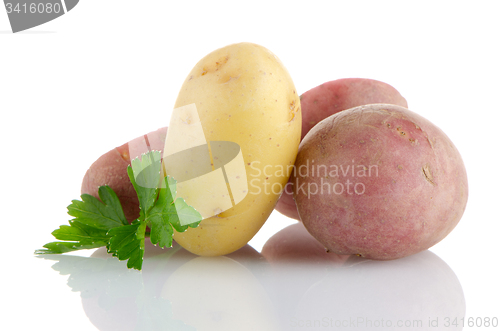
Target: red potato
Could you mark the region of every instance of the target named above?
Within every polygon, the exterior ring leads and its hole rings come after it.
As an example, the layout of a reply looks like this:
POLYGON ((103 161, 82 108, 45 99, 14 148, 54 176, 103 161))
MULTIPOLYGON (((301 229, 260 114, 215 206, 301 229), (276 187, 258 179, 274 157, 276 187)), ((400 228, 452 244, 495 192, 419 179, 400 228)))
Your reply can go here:
MULTIPOLYGON (((302 119, 302 140, 312 127, 322 120, 334 114, 347 109, 362 105, 379 103, 394 104, 407 108, 408 106, 406 101, 396 89, 385 83, 376 80, 357 78, 349 78, 331 81, 318 86, 304 93, 301 97, 302 119)), ((280 199, 275 207, 279 212, 291 218, 299 220, 299 216, 292 195, 291 184, 288 184, 280 199)))
POLYGON ((311 235, 331 251, 338 254, 354 254, 373 259, 394 259, 410 255, 429 248, 447 236, 458 223, 465 209, 468 196, 468 186, 465 166, 457 149, 443 131, 421 116, 402 107, 388 104, 374 104, 349 109, 331 116, 317 124, 302 140, 295 165, 297 170, 291 175, 294 186, 294 196, 302 222, 311 235))
POLYGON ((86 173, 83 180, 81 190, 81 194, 89 194, 98 197, 98 187, 104 185, 109 185, 115 192, 119 198, 123 208, 125 216, 130 223, 139 217, 139 204, 137 195, 128 177, 127 168, 132 159, 149 150, 147 149, 163 151, 166 136, 167 126, 132 140, 124 145, 115 148, 103 155, 93 163, 86 173))

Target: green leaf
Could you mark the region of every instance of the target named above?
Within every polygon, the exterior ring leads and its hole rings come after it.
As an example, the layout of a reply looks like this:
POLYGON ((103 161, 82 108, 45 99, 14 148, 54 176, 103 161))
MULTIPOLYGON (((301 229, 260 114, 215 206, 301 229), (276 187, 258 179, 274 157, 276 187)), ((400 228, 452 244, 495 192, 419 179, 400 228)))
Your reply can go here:
POLYGON ((141 271, 144 253, 144 243, 146 226, 146 222, 136 220, 132 224, 111 229, 107 234, 111 236, 108 247, 108 252, 111 253, 120 260, 127 260, 127 266, 141 271))
POLYGON ((161 157, 161 153, 158 151, 152 151, 141 155, 141 160, 137 157, 131 161, 131 165, 127 169, 128 175, 137 193, 141 211, 141 215, 145 217, 148 211, 152 208, 155 203, 158 192, 158 188, 160 181, 161 157))
POLYGON ((181 198, 176 198, 176 180, 170 177, 161 178, 161 152, 153 151, 142 155, 141 159, 137 158, 133 160, 127 170, 130 179, 137 193, 140 205, 140 217, 129 225, 124 215, 122 207, 116 193, 108 186, 101 186, 98 191, 100 200, 88 194, 81 194, 81 200, 73 200, 72 204, 68 206, 68 214, 74 217, 68 225, 64 225, 52 232, 55 238, 63 241, 47 243, 44 248, 34 252, 37 254, 57 254, 82 249, 88 249, 106 246, 108 251, 121 260, 127 260, 127 267, 141 270, 144 256, 144 242, 147 224, 151 227, 150 237, 153 244, 158 244, 162 247, 171 247, 174 229, 179 232, 183 232, 189 227, 196 227, 202 219, 201 215, 181 198))
POLYGON ((103 242, 95 241, 97 242, 85 244, 77 242, 51 242, 42 246, 48 249, 43 249, 35 250, 35 254, 60 254, 73 251, 85 249, 91 249, 106 246, 107 242, 103 242))
POLYGON ((177 198, 174 204, 169 206, 166 210, 166 214, 169 215, 169 221, 177 232, 184 232, 188 227, 195 228, 197 227, 202 219, 201 214, 192 207, 187 204, 183 198, 177 198))
POLYGON ((167 176, 164 180, 163 184, 160 189, 158 199, 156 203, 149 213, 146 220, 150 222, 151 232, 150 236, 152 244, 157 244, 161 247, 170 247, 172 243, 173 228, 179 232, 183 232, 189 227, 197 227, 202 218, 201 214, 188 204, 181 198, 174 199, 176 192, 176 181, 171 177, 167 176))
POLYGON ((98 191, 101 201, 94 197, 88 194, 82 194, 81 197, 82 201, 77 200, 73 200, 71 205, 67 207, 69 215, 73 216, 75 220, 83 224, 100 229, 108 230, 112 228, 128 224, 123 212, 120 202, 115 192, 108 186, 101 186, 98 191))
POLYGON ((74 220, 69 221, 70 225, 64 225, 60 226, 60 228, 53 231, 52 234, 56 239, 67 241, 78 241, 82 243, 92 243, 97 241, 104 242, 108 242, 110 237, 107 234, 107 230, 104 230, 93 227, 87 225, 74 220))
POLYGON ((65 241, 66 242, 52 242, 44 245, 45 249, 36 250, 34 254, 59 254, 84 249, 91 249, 106 246, 110 238, 107 234, 107 230, 104 230, 92 227, 74 220, 69 221, 70 225, 62 225, 60 228, 53 231, 52 235, 57 239, 65 241))
POLYGON ((162 182, 161 188, 166 190, 163 190, 163 195, 162 200, 166 200, 169 203, 173 203, 176 193, 176 187, 177 181, 172 177, 171 176, 167 176, 162 182))
POLYGON ((183 198, 176 198, 176 187, 177 181, 168 175, 166 180, 163 184, 157 204, 160 205, 164 204, 163 212, 164 216, 168 218, 168 222, 179 232, 184 232, 189 227, 196 228, 202 219, 201 214, 193 207, 188 205, 183 198))
POLYGON ((162 213, 154 213, 149 216, 148 219, 151 223, 150 224, 151 229, 150 236, 151 243, 155 245, 157 244, 161 247, 172 247, 172 241, 173 231, 172 227, 169 223, 164 221, 162 213))
POLYGON ((60 242, 52 242, 44 245, 45 249, 36 250, 34 254, 59 254, 84 249, 90 249, 105 246, 109 243, 110 236, 107 233, 110 229, 123 226, 128 224, 123 212, 120 202, 115 192, 108 186, 101 186, 98 191, 101 201, 91 195, 85 194, 81 195, 82 200, 73 200, 71 205, 68 208, 68 214, 76 218, 69 221, 69 225, 63 225, 51 233, 56 239, 63 240, 60 242))

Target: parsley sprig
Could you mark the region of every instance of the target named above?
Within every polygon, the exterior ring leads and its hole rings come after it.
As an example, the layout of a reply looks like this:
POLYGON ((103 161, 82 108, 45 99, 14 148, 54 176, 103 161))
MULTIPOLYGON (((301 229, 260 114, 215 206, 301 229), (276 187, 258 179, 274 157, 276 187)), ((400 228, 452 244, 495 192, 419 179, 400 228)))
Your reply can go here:
POLYGON ((69 216, 75 217, 69 221, 69 225, 62 225, 51 234, 60 241, 50 242, 43 246, 45 249, 36 250, 34 254, 59 254, 84 249, 90 249, 106 246, 107 250, 120 260, 127 260, 127 267, 141 270, 144 254, 144 241, 147 234, 145 229, 150 228, 149 235, 152 243, 161 247, 172 247, 173 229, 179 232, 187 231, 188 227, 194 228, 198 226, 202 218, 199 212, 189 205, 181 198, 176 198, 176 181, 172 177, 160 175, 161 165, 161 155, 159 151, 151 151, 131 161, 131 165, 127 169, 128 176, 137 194, 140 208, 140 216, 130 224, 126 221, 121 204, 115 192, 108 186, 101 186, 98 191, 99 199, 88 194, 81 194, 81 200, 75 200, 67 207, 69 216))

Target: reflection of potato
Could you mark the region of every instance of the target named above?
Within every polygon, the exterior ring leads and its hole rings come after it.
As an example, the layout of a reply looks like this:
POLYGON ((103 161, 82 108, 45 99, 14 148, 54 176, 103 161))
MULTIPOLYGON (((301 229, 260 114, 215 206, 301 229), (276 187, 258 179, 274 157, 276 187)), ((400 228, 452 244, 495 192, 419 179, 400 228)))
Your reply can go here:
POLYGON ((468 186, 465 166, 457 149, 443 131, 426 119, 403 107, 386 104, 373 104, 352 108, 335 114, 322 121, 312 128, 301 143, 296 163, 297 171, 293 173, 294 195, 300 217, 304 225, 311 234, 331 251, 340 254, 355 254, 374 259, 392 259, 407 256, 426 249, 437 243, 450 233, 460 220, 465 209, 468 195, 468 186))
POLYGON ((461 320, 465 314, 465 298, 458 278, 446 263, 430 251, 424 251, 405 258, 388 261, 375 261, 354 257, 346 262, 349 266, 333 269, 321 280, 309 288, 299 302, 295 311, 290 311, 288 317, 290 329, 302 325, 317 323, 323 323, 324 329, 359 330, 459 330, 463 328, 452 325, 444 327, 445 318, 461 320), (437 318, 439 322, 438 328, 435 322, 437 318))
MULTIPOLYGON (((231 178, 228 173, 228 181, 248 181, 248 192, 243 200, 229 209, 213 208, 222 212, 215 216, 204 219, 197 228, 174 234, 174 240, 187 250, 199 255, 212 256, 228 254, 244 246, 261 227, 271 213, 282 190, 287 181, 295 160, 300 140, 301 120, 300 101, 289 73, 275 55, 263 47, 249 43, 240 43, 221 48, 207 55, 194 67, 186 79, 179 94, 174 109, 189 109, 182 108, 194 104, 200 119, 206 142, 227 141, 238 144, 241 149, 246 172, 246 178, 231 178)), ((213 190, 213 185, 198 185, 190 191, 184 192, 188 205, 190 196, 212 199, 207 193, 213 190)), ((179 117, 186 125, 191 125, 191 116, 179 117)), ((181 143, 185 136, 176 138, 181 143)), ((170 140, 173 133, 167 138, 170 147, 170 140)), ((173 131, 173 126, 169 127, 169 133, 173 131)))
MULTIPOLYGON (((326 82, 306 92, 301 95, 302 121, 302 130, 301 134, 302 138, 307 134, 312 127, 322 120, 340 111, 367 104, 383 103, 399 105, 407 108, 408 106, 406 101, 396 89, 385 83, 376 80, 357 78, 347 78, 326 82)), ((295 219, 300 220, 294 200, 290 189, 284 191, 277 204, 275 209, 287 216, 295 219)))
POLYGON ((302 223, 295 223, 283 229, 269 238, 262 249, 262 254, 270 264, 270 271, 271 276, 266 279, 279 316, 282 324, 287 325, 290 312, 294 310, 298 302, 309 287, 317 281, 323 278, 327 274, 328 269, 341 267, 349 257, 348 255, 340 255, 330 252, 326 252, 325 248, 313 237, 308 233, 302 223))
POLYGON ((209 330, 257 330, 261 331, 277 329, 275 312, 266 291, 249 270, 231 258, 224 257, 198 257, 191 260, 180 267, 171 275, 165 283, 161 293, 162 298, 168 299, 172 303, 173 319, 182 321, 187 325, 194 326, 198 331, 209 330))
POLYGON ((298 262, 305 263, 320 263, 326 265, 329 263, 333 266, 340 266, 350 255, 339 255, 332 252, 328 252, 324 246, 308 233, 302 223, 295 223, 283 229, 268 239, 262 249, 262 254, 269 262, 274 263, 298 262))

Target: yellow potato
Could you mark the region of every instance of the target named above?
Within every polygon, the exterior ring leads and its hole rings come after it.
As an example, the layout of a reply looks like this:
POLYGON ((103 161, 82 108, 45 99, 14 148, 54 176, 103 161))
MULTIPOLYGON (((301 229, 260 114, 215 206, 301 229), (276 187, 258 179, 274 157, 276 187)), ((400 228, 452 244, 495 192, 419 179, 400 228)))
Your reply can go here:
MULTIPOLYGON (((291 173, 298 149, 301 133, 301 113, 299 96, 288 72, 278 58, 264 47, 250 43, 238 43, 219 49, 207 55, 195 66, 187 77, 178 96, 166 140, 165 153, 190 158, 193 168, 185 171, 189 178, 199 177, 190 181, 178 182, 178 195, 200 212, 204 218, 197 228, 190 228, 183 233, 174 232, 174 240, 190 252, 204 256, 215 256, 228 254, 244 246, 259 230, 271 213, 291 173), (201 160, 210 154, 211 161, 206 169, 202 169, 201 160), (203 133, 197 136, 190 135, 188 129, 203 133), (226 173, 219 172, 213 171, 223 167, 226 173), (229 191, 229 196, 220 194, 224 190, 229 191), (222 160, 217 157, 219 152, 224 154, 222 160)), ((169 173, 168 164, 165 171, 175 178, 176 174, 169 173)))

